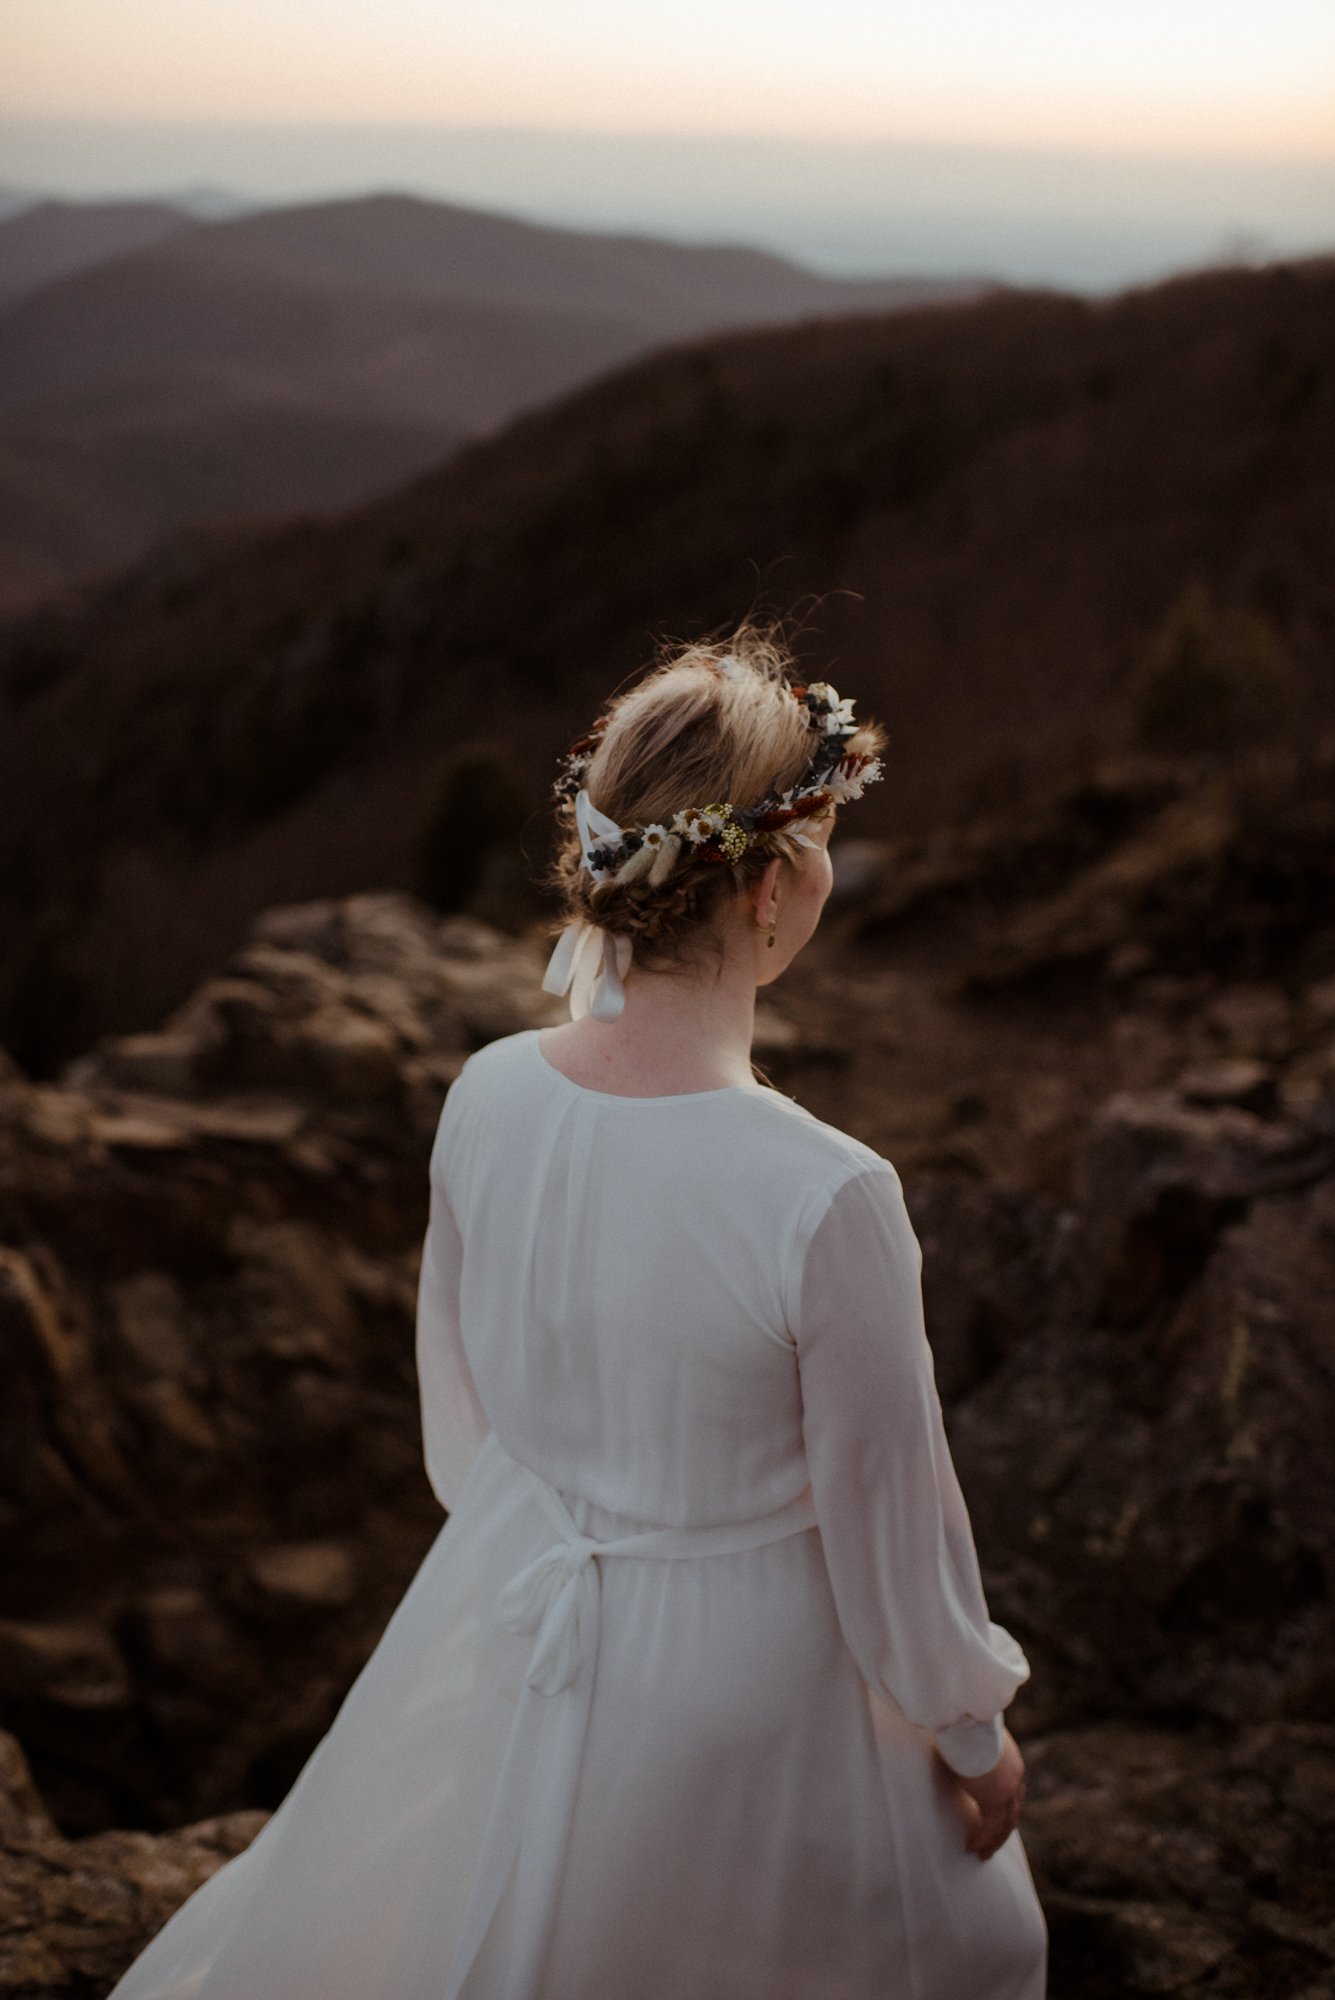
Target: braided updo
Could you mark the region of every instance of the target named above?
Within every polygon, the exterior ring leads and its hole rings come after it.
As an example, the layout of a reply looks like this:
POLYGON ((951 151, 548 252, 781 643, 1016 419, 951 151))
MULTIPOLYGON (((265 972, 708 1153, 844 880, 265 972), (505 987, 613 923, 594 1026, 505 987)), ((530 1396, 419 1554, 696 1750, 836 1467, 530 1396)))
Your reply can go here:
MULTIPOLYGON (((721 644, 692 644, 666 655, 633 687, 610 703, 600 719, 597 744, 584 767, 583 782, 596 808, 623 826, 669 821, 688 804, 720 799, 751 806, 772 790, 785 790, 802 779, 814 747, 805 709, 786 690, 796 678, 791 657, 774 631, 747 625, 721 644)), ((727 867, 687 849, 665 881, 653 886, 642 872, 634 880, 595 879, 584 867, 573 801, 568 795, 558 802, 559 847, 547 881, 564 905, 553 931, 579 916, 633 940, 635 963, 657 970, 690 957, 719 906, 757 880, 776 853, 801 868, 807 852, 784 827, 760 835, 727 867)), ((874 722, 862 725, 846 747, 871 755, 884 747, 884 730, 874 722)))

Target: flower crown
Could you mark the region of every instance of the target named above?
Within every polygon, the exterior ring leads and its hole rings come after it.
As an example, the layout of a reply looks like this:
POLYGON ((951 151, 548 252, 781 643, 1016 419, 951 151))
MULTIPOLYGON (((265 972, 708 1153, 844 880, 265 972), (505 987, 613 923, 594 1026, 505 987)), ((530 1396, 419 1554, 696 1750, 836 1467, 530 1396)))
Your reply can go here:
MULTIPOLYGON (((717 801, 678 810, 670 821, 620 829, 593 808, 584 787, 585 774, 610 719, 606 714, 567 751, 553 789, 556 800, 575 799, 584 865, 595 880, 614 879, 625 883, 642 878, 655 887, 671 873, 680 856, 724 864, 736 863, 760 835, 780 835, 776 845, 786 845, 786 837, 807 846, 815 844, 791 823, 860 796, 865 787, 883 775, 878 755, 844 748, 847 739, 857 733, 851 698, 841 698, 827 681, 804 684, 784 683, 787 692, 806 708, 809 727, 821 738, 799 781, 784 791, 771 787, 757 803, 748 807, 717 801)), ((749 671, 731 654, 718 663, 725 674, 749 671)))

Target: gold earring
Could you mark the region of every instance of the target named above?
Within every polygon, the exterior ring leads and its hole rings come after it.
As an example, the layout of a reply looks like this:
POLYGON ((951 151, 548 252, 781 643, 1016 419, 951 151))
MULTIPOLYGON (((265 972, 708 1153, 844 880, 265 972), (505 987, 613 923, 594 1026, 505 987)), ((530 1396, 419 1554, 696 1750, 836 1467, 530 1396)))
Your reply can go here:
POLYGON ((767 947, 773 947, 775 943, 775 927, 777 920, 777 916, 771 918, 768 928, 767 947))

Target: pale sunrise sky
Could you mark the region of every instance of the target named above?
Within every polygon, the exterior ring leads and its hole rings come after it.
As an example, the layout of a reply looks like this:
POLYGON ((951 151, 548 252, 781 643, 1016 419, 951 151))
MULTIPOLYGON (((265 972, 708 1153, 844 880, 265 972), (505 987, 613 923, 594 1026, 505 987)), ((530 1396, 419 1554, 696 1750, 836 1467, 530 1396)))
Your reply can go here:
POLYGON ((446 122, 607 130, 793 132, 829 137, 1047 141, 1335 155, 1335 5, 1325 0, 1121 0, 1109 7, 1064 0, 936 0, 915 8, 880 0, 563 0, 182 0, 4 0, 0 111, 19 116, 446 122))
POLYGON ((1232 242, 1289 250, 1335 243, 1335 0, 1008 0, 671 0, 79 0, 0 0, 0 184, 81 197, 217 188, 247 201, 309 200, 391 186, 552 221, 683 235, 744 237, 833 268, 989 268, 1082 280, 1171 266, 1232 242))

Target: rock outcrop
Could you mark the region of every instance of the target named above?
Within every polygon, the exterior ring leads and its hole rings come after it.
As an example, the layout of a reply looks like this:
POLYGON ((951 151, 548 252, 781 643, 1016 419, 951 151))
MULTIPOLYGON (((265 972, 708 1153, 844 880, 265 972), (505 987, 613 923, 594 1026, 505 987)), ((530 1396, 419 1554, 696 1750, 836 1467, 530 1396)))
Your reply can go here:
POLYGON ((246 947, 157 1032, 106 1042, 56 1083, 0 1082, 0 1314, 8 1379, 0 1416, 0 1698, 60 1825, 77 1834, 131 1821, 166 1828, 237 1805, 275 1803, 327 1723, 442 1519, 421 1467, 412 1336, 430 1145, 447 1084, 470 1048, 550 1013, 536 951, 462 918, 439 919, 407 898, 369 896, 269 912, 246 947))
MULTIPOLYGON (((1335 1518, 1335 1466, 1321 1443, 1331 1416, 1330 1298, 1335 1297, 1335 1096, 1302 1118, 1267 1120, 1234 1105, 1202 1110, 1167 1092, 1112 1097, 1089 1126, 1074 1207, 1048 1211, 1047 1260, 1015 1264, 1034 1278, 1028 1334, 992 1312, 1004 1335, 994 1368, 952 1411, 955 1452, 991 1570, 996 1615, 1023 1631, 1036 1668, 1030 1727, 1115 1713, 1163 1723, 1299 1718, 1335 1723, 1335 1577, 1329 1525, 1335 1518)), ((1004 1281, 988 1274, 982 1298, 995 1298, 1004 1281)))
POLYGON ((0 1844, 3 1848, 3 1876, 0 1880, 0 2000, 102 2000, 128 1963, 188 1896, 228 1860, 248 1846, 268 1817, 262 1810, 241 1810, 160 1835, 137 1831, 110 1831, 72 1840, 63 1835, 42 1804, 17 1739, 0 1730, 0 1844))

